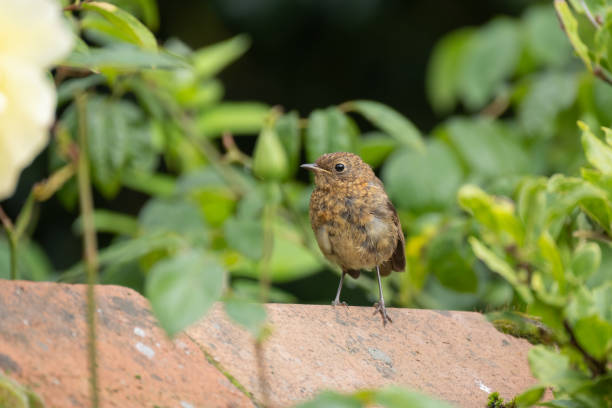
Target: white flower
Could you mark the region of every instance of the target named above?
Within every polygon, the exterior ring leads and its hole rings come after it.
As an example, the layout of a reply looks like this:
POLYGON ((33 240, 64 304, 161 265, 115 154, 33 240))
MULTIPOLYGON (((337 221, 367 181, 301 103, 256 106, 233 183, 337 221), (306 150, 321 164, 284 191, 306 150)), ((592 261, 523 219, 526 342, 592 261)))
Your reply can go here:
POLYGON ((61 8, 57 0, 0 0, 0 55, 17 57, 27 63, 31 63, 39 67, 46 69, 66 55, 71 49, 73 42, 73 37, 61 15, 61 8))
POLYGON ((13 194, 20 173, 47 144, 50 126, 54 118, 56 102, 55 88, 50 77, 46 71, 50 66, 68 53, 73 43, 72 35, 62 18, 60 5, 55 0, 0 0, 0 200, 8 197, 13 194))

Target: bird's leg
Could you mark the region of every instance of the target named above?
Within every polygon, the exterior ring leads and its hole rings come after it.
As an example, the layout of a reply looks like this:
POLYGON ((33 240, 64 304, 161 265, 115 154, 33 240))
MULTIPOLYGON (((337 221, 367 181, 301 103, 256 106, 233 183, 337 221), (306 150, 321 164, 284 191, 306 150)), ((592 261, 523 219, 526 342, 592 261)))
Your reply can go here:
POLYGON ((335 299, 331 302, 332 306, 336 306, 342 304, 348 307, 347 303, 343 301, 342 303, 340 300, 340 296, 344 277, 346 273, 343 269, 341 276, 339 285, 335 299))
POLYGON ((374 304, 375 310, 374 314, 379 313, 381 314, 383 321, 383 325, 386 325, 387 321, 392 322, 392 319, 388 316, 385 305, 384 300, 382 286, 380 272, 378 264, 376 267, 378 281, 379 291, 379 302, 374 304))

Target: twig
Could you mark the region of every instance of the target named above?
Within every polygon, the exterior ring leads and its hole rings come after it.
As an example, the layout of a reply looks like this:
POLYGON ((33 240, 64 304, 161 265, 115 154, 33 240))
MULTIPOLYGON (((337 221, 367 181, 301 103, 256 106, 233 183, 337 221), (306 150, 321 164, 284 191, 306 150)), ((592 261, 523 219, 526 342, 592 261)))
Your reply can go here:
POLYGON ((228 184, 234 193, 241 196, 250 190, 251 186, 238 175, 233 167, 223 162, 221 155, 217 149, 210 141, 206 135, 199 135, 192 118, 179 106, 170 98, 166 96, 163 92, 159 90, 155 82, 148 81, 147 83, 152 89, 162 103, 167 113, 176 119, 188 142, 192 144, 209 162, 214 169, 228 184))
POLYGON ((597 28, 601 27, 600 26, 599 22, 597 20, 593 15, 584 0, 581 0, 580 2, 590 22, 597 28))
POLYGON ((577 230, 572 233, 573 236, 577 238, 594 239, 608 244, 612 243, 612 239, 607 235, 603 233, 594 231, 586 230, 577 230))
POLYGON ((606 362, 598 360, 585 350, 578 342, 572 329, 567 320, 564 320, 563 323, 565 329, 570 337, 570 341, 571 345, 575 347, 580 353, 583 357, 585 361, 591 372, 593 378, 597 376, 604 375, 606 372, 606 362))
POLYGON ((612 80, 600 66, 595 66, 593 70, 593 74, 605 82, 610 85, 612 85, 612 80))
POLYGON ((75 3, 69 5, 64 7, 63 10, 66 11, 73 11, 80 10, 81 8, 81 3, 85 3, 90 1, 92 0, 75 0, 75 3))
POLYGON ((87 125, 86 98, 85 94, 79 94, 76 99, 78 118, 79 156, 77 176, 78 180, 81 216, 83 220, 84 254, 88 278, 87 293, 88 348, 88 355, 90 378, 91 406, 95 408, 99 407, 96 335, 96 315, 95 286, 97 279, 97 271, 98 267, 96 235, 93 214, 93 201, 87 149, 87 125))
POLYGON ((481 115, 490 117, 495 119, 502 115, 506 111, 509 106, 509 99, 505 93, 498 96, 488 105, 480 111, 481 115))
POLYGON ((248 168, 252 167, 252 162, 251 158, 240 150, 236 144, 231 132, 225 131, 222 136, 222 143, 227 153, 225 154, 224 161, 227 163, 231 163, 235 162, 239 163, 248 168))
POLYGON ((4 211, 0 205, 0 219, 6 231, 9 243, 10 257, 10 280, 16 280, 18 275, 17 268, 17 240, 13 223, 4 211))
POLYGON ((1 205, 0 208, 0 220, 2 223, 4 227, 7 232, 13 232, 14 230, 14 226, 12 222, 3 209, 1 205))

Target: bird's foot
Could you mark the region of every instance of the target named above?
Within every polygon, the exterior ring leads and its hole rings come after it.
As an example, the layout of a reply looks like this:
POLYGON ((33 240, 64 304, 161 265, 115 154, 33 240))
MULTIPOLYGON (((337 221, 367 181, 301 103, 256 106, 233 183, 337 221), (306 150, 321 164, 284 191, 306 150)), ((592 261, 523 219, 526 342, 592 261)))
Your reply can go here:
POLYGON ((331 302, 331 305, 335 307, 335 306, 342 305, 346 307, 348 310, 348 303, 345 301, 339 301, 339 299, 336 299, 331 302))
POLYGON ((392 319, 388 316, 384 302, 377 302, 373 304, 375 309, 374 314, 379 313, 380 313, 383 320, 383 326, 385 326, 388 322, 392 323, 392 319))

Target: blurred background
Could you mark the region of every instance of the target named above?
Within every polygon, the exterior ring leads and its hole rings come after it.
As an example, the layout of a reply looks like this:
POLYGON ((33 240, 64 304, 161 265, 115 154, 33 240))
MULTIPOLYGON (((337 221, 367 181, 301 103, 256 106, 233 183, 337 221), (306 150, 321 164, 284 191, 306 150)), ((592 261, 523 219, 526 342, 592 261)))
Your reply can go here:
MULTIPOLYGON (((296 111, 305 119, 312 111, 356 99, 370 99, 386 104, 410 119, 426 137, 450 116, 476 114, 502 94, 505 105, 519 101, 525 94, 527 81, 521 81, 512 92, 498 83, 511 83, 518 77, 528 78, 542 67, 581 69, 580 63, 570 61, 569 45, 558 28, 550 2, 512 0, 468 1, 441 0, 431 1, 369 0, 297 1, 189 0, 180 1, 158 0, 159 24, 150 24, 161 44, 179 38, 190 49, 198 49, 246 33, 252 42, 247 52, 218 74, 225 101, 257 101, 271 106, 280 105, 285 112, 296 111), (481 28, 500 16, 510 17, 497 21, 514 21, 521 37, 531 35, 525 12, 541 5, 546 23, 555 30, 553 41, 562 41, 561 61, 541 62, 521 54, 520 65, 517 57, 479 102, 470 101, 470 95, 456 95, 446 102, 427 93, 428 73, 434 48, 444 36, 464 27, 481 28)), ((519 162, 519 170, 488 155, 487 150, 476 152, 476 166, 466 157, 449 165, 444 159, 446 152, 427 161, 449 173, 425 182, 427 188, 443 190, 443 198, 421 199, 422 194, 408 186, 409 193, 402 193, 403 186, 393 181, 392 171, 400 175, 431 172, 426 168, 402 167, 407 158, 394 144, 384 144, 373 165, 386 183, 399 210, 413 250, 410 278, 399 278, 388 284, 393 286, 392 304, 408 306, 474 309, 498 306, 512 302, 512 288, 475 260, 464 239, 472 228, 456 218, 460 214, 454 194, 462 181, 477 181, 490 191, 511 194, 517 181, 504 179, 505 174, 550 174, 560 168, 548 156, 538 164, 528 163, 544 151, 528 131, 521 135, 512 116, 520 110, 518 102, 515 110, 502 108, 491 117, 509 118, 512 123, 501 129, 529 152, 514 161, 511 147, 508 161, 519 162), (433 269, 451 274, 434 276, 433 269), (434 236, 443 236, 440 243, 431 241, 434 236), (500 168, 491 172, 489 166, 500 168)), ((69 269, 81 259, 81 239, 75 228, 75 211, 55 196, 38 211, 32 238, 37 244, 29 253, 27 263, 51 272, 51 277, 69 269)), ((338 275, 320 260, 306 272, 272 282, 278 293, 272 300, 329 304, 336 290, 338 275)), ((138 189, 123 187, 114 195, 95 193, 96 207, 137 217, 149 196, 138 189)), ((22 174, 17 193, 3 205, 12 219, 16 217, 34 183, 45 177, 52 160, 46 151, 22 174)), ((366 305, 374 299, 376 283, 365 279, 361 285, 349 281, 344 295, 349 304, 366 305)), ((310 181, 305 171, 296 174, 300 189, 297 208, 305 220, 310 181)), ((117 272, 103 282, 127 284, 142 292, 145 272, 132 272, 136 278, 117 278, 117 272)), ((251 154, 255 144, 255 137, 236 137, 236 143, 243 152, 251 154)), ((103 249, 116 240, 115 234, 100 232, 98 245, 103 249)), ((459 132, 488 132, 494 128, 470 130, 471 123, 453 123, 459 132)), ((485 59, 475 63, 504 69, 507 60, 485 59)), ((375 129, 361 117, 354 117, 355 122, 364 134, 375 129)), ((172 173, 176 170, 162 160, 155 168, 161 173, 172 173)), ((579 146, 574 138, 564 153, 580 155, 579 146)), ((576 163, 564 156, 562 168, 571 173, 576 163)), ((496 148, 500 156, 508 156, 504 143, 496 148)), ((554 115, 571 105, 571 101, 555 110, 554 115)), ((301 152, 299 161, 308 160, 308 154, 301 152)), ((245 282, 257 276, 246 274, 245 282)), ((543 140, 550 143, 549 130, 543 140)), ((453 150, 462 155, 460 145, 453 150)))

